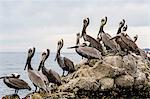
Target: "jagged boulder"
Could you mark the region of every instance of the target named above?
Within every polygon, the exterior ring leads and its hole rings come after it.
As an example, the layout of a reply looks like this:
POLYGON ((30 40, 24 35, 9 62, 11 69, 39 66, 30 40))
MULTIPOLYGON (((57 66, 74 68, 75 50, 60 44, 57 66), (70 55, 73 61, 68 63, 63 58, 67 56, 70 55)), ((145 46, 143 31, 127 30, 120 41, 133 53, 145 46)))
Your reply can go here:
POLYGON ((115 79, 115 84, 120 87, 125 88, 132 87, 134 83, 134 78, 132 76, 128 75, 122 75, 116 78, 115 79))
POLYGON ((129 54, 123 57, 123 68, 125 68, 125 71, 130 75, 134 77, 136 77, 137 71, 137 64, 136 60, 134 56, 130 54, 129 54))
POLYGON ((112 65, 113 66, 117 67, 122 68, 123 64, 123 60, 121 56, 117 55, 119 56, 108 56, 104 58, 104 61, 107 63, 112 65))
POLYGON ((100 79, 103 77, 111 77, 109 78, 113 77, 112 78, 117 76, 120 75, 124 74, 125 72, 126 71, 122 68, 120 68, 113 66, 112 65, 105 62, 102 62, 101 61, 97 62, 92 68, 89 69, 91 69, 90 72, 91 70, 94 74, 95 78, 100 79))
POLYGON ((19 95, 15 94, 11 94, 13 95, 7 95, 0 98, 4 99, 20 99, 19 95))
MULTIPOLYGON (((79 91, 79 93, 81 92, 82 94, 86 92, 88 93, 88 96, 91 96, 91 94, 94 94, 90 92, 105 92, 108 94, 113 95, 115 95, 111 93, 120 94, 124 94, 120 91, 125 90, 131 89, 142 90, 148 88, 150 88, 150 63, 149 61, 144 59, 140 56, 137 55, 133 53, 123 56, 111 55, 113 56, 106 56, 102 59, 104 60, 95 60, 95 59, 90 61, 90 65, 86 65, 83 63, 86 63, 86 60, 80 64, 75 65, 76 71, 64 77, 61 77, 62 81, 62 85, 57 87, 55 92, 51 94, 50 95, 49 97, 53 99, 54 98, 76 98, 76 96, 79 91), (107 93, 106 91, 107 91, 109 92, 107 93)), ((83 95, 86 96, 87 96, 87 94, 83 95)), ((101 94, 102 96, 104 95, 102 94, 101 94)))
POLYGON ((99 80, 99 81, 101 85, 100 89, 103 90, 109 90, 113 88, 114 84, 114 79, 112 78, 105 77, 99 80))
POLYGON ((147 80, 146 75, 142 72, 139 70, 137 72, 137 78, 136 76, 134 84, 135 86, 144 85, 147 80))
POLYGON ((88 90, 86 91, 91 90, 95 91, 99 88, 100 84, 100 83, 97 82, 94 78, 90 77, 79 77, 71 80, 67 83, 59 87, 61 88, 58 88, 62 91, 69 92, 77 92, 79 90, 88 90))

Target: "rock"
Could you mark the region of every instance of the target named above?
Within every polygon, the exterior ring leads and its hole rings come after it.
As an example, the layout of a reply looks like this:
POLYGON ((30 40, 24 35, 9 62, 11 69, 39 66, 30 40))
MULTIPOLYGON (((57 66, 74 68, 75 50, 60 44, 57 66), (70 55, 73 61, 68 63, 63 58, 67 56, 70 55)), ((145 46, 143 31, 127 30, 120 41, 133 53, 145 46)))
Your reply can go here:
POLYGON ((31 98, 34 99, 43 99, 41 95, 38 93, 34 93, 31 98))
POLYGON ((75 65, 76 72, 77 71, 81 68, 83 69, 84 68, 88 68, 90 66, 88 65, 82 64, 79 64, 75 65))
POLYGON ((123 57, 123 67, 124 67, 126 72, 130 75, 134 77, 136 77, 137 67, 136 60, 134 56, 130 54, 129 54, 123 57))
POLYGON ((136 86, 140 85, 144 85, 144 83, 145 83, 147 79, 145 74, 139 70, 137 72, 137 77, 135 78, 134 85, 136 86))
POLYGON ((77 92, 79 90, 94 90, 94 91, 98 89, 100 85, 94 78, 88 77, 79 77, 74 79, 73 79, 68 82, 68 83, 61 86, 60 89, 62 91, 69 92, 76 91, 77 92))
POLYGON ((94 59, 90 60, 89 66, 90 64, 90 66, 94 66, 99 60, 100 59, 94 59))
POLYGON ((91 67, 88 67, 88 69, 86 68, 81 68, 74 74, 73 78, 82 77, 94 77, 94 74, 92 70, 91 72, 91 67))
POLYGON ((147 55, 144 50, 143 50, 139 48, 140 54, 143 59, 147 59, 147 55))
MULTIPOLYGON (((39 95, 43 98, 52 99, 80 99, 80 98, 93 99, 93 97, 96 99, 103 98, 108 95, 111 98, 115 98, 117 95, 124 96, 123 98, 128 98, 127 96, 133 95, 133 94, 135 90, 139 91, 144 90, 145 92, 145 89, 149 91, 150 85, 150 63, 149 61, 144 59, 140 56, 133 53, 121 57, 116 55, 106 56, 103 57, 103 60, 98 60, 92 59, 89 64, 93 66, 85 65, 84 63, 75 65, 75 67, 76 71, 64 77, 61 77, 62 82, 62 86, 57 86, 54 88, 50 88, 55 90, 54 91, 47 95, 39 95)), ((37 95, 34 96, 38 96, 38 93, 37 95)))
POLYGON ((72 73, 64 77, 61 77, 61 80, 63 84, 68 83, 72 78, 73 80, 73 76, 74 76, 76 72, 72 73))
POLYGON ((103 90, 107 90, 105 89, 109 90, 113 88, 114 84, 114 79, 106 77, 103 78, 99 80, 101 81, 99 81, 101 85, 101 89, 103 90))
POLYGON ((20 99, 19 95, 15 94, 11 94, 13 95, 7 95, 2 97, 2 99, 20 99))
POLYGON ((117 86, 125 88, 132 87, 132 86, 134 83, 134 78, 132 76, 128 75, 122 75, 116 78, 115 79, 115 83, 117 86))
POLYGON ((58 93, 51 94, 47 97, 45 98, 47 99, 75 99, 75 94, 74 93, 66 92, 60 92, 58 93))
POLYGON ((112 65, 113 66, 117 67, 122 68, 123 64, 123 61, 121 56, 108 56, 104 58, 104 61, 107 63, 112 65))
POLYGON ((147 61, 148 60, 144 60, 140 57, 139 59, 138 57, 137 64, 137 68, 143 72, 145 71, 149 71, 150 69, 148 66, 147 61))
POLYGON ((148 82, 146 83, 148 88, 150 88, 150 82, 148 82))
POLYGON ((95 66, 89 69, 91 69, 90 72, 91 70, 94 74, 94 77, 98 79, 100 79, 104 77, 111 77, 109 78, 114 77, 115 77, 119 75, 121 75, 125 73, 124 69, 122 68, 115 67, 107 63, 104 62, 100 63, 102 62, 98 62, 94 65, 95 66))

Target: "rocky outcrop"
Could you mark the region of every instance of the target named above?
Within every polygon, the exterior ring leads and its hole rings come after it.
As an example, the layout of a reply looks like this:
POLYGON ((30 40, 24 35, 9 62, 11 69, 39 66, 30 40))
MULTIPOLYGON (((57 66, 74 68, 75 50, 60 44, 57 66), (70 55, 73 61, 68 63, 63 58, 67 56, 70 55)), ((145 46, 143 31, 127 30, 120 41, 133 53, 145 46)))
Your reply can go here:
POLYGON ((92 66, 81 64, 77 64, 75 68, 76 68, 76 71, 69 75, 61 78, 63 84, 55 89, 51 94, 47 95, 47 98, 51 99, 56 98, 61 98, 65 99, 70 98, 75 98, 79 99, 84 97, 85 98, 90 99, 91 97, 95 97, 99 98, 106 97, 113 98, 118 96, 126 98, 129 95, 139 95, 139 94, 144 97, 148 97, 149 93, 150 81, 150 68, 149 61, 144 59, 140 56, 131 53, 122 57, 123 56, 106 56, 101 60, 91 60, 90 65, 92 65, 92 66), (144 94, 140 94, 141 90, 142 91, 146 92, 144 94))

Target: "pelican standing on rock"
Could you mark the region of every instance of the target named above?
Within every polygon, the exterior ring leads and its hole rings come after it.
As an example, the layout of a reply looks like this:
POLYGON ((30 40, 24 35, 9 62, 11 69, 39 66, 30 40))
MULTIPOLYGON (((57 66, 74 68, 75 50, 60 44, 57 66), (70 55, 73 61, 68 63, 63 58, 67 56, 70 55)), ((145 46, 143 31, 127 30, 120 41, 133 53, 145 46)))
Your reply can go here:
MULTIPOLYGON (((147 55, 143 49, 139 48, 140 54, 143 59, 148 59, 147 55)), ((136 42, 138 38, 138 35, 135 35, 133 39, 134 39, 133 42, 136 42)))
POLYGON ((120 50, 120 48, 116 42, 114 41, 116 40, 110 40, 111 36, 107 33, 104 32, 103 27, 106 25, 107 21, 107 17, 106 17, 101 20, 101 24, 99 32, 97 36, 97 38, 101 38, 101 40, 104 44, 104 45, 106 48, 106 50, 110 50, 116 53, 120 50))
POLYGON ((37 87, 39 87, 39 88, 44 90, 45 92, 49 92, 47 88, 48 81, 49 80, 44 77, 46 76, 41 73, 43 72, 38 71, 33 69, 31 65, 31 60, 33 57, 35 52, 35 48, 33 46, 33 50, 31 47, 28 51, 28 56, 24 70, 25 70, 27 66, 28 68, 27 67, 28 76, 29 78, 35 87, 35 93, 37 91, 37 87))
POLYGON ((132 40, 130 36, 126 33, 128 26, 126 25, 122 27, 122 29, 121 34, 122 32, 124 36, 129 39, 132 40))
POLYGON ((105 51, 104 53, 103 48, 101 44, 99 44, 101 43, 97 41, 97 40, 90 36, 86 34, 86 29, 89 24, 89 18, 87 18, 83 20, 83 27, 81 37, 83 37, 84 41, 86 41, 90 42, 90 46, 97 49, 98 50, 103 54, 101 55, 105 55, 105 51))
POLYGON ((64 43, 62 38, 59 42, 58 40, 57 51, 55 61, 57 60, 57 62, 59 65, 63 70, 63 75, 61 76, 64 76, 65 71, 69 71, 68 72, 67 76, 70 72, 71 73, 75 71, 74 64, 71 60, 65 57, 61 56, 60 51, 62 48, 64 43))
POLYGON ((118 29, 117 34, 121 33, 123 27, 125 23, 125 22, 124 18, 119 24, 119 28, 118 29))
POLYGON ((125 36, 124 33, 120 32, 120 28, 121 30, 123 26, 125 21, 123 20, 124 21, 120 22, 120 26, 118 30, 117 35, 115 37, 111 38, 111 40, 115 39, 115 40, 120 46, 122 51, 128 52, 127 53, 127 55, 129 51, 131 51, 137 54, 138 56, 140 54, 138 46, 134 43, 136 42, 134 42, 130 39, 125 36))
POLYGON ((90 60, 93 59, 98 59, 102 60, 102 56, 100 51, 94 48, 86 46, 86 43, 84 43, 80 45, 80 40, 79 42, 80 36, 79 32, 78 34, 77 32, 76 46, 70 47, 67 48, 70 49, 75 48, 76 52, 81 56, 88 59, 88 64, 90 60))
POLYGON ((115 41, 119 44, 122 51, 130 50, 129 49, 129 47, 127 43, 125 42, 124 41, 122 37, 123 36, 124 36, 122 32, 121 34, 121 31, 125 23, 125 22, 124 18, 119 24, 119 29, 118 27, 117 35, 114 37, 109 40, 111 40, 115 39, 115 41))
POLYGON ((8 76, 0 77, 1 80, 3 77, 3 82, 10 88, 16 89, 15 90, 15 94, 19 93, 18 92, 18 90, 22 89, 26 89, 31 90, 30 85, 29 87, 28 83, 21 79, 19 79, 20 75, 16 73, 12 73, 14 74, 11 74, 11 76, 8 76))
POLYGON ((61 85, 61 79, 58 73, 50 69, 48 70, 49 69, 45 68, 45 65, 44 65, 47 58, 49 57, 50 51, 51 50, 47 49, 47 53, 45 52, 42 53, 42 58, 38 69, 39 71, 42 67, 42 73, 46 76, 49 81, 49 82, 59 85, 61 85))

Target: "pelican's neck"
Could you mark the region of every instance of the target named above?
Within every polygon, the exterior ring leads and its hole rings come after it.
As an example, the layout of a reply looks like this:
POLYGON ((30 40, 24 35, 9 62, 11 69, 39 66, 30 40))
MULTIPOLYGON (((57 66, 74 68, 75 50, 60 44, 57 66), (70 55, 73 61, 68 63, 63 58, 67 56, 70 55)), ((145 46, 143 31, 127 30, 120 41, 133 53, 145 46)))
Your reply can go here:
POLYGON ((78 37, 77 36, 76 45, 80 45, 80 41, 78 37))
POLYGON ((105 26, 103 25, 101 25, 100 28, 99 33, 104 33, 103 27, 105 26))
POLYGON ((28 71, 29 69, 32 70, 34 69, 30 66, 32 65, 28 65, 28 71))
POLYGON ((60 50, 62 49, 58 49, 57 54, 56 58, 57 56, 57 61, 60 56, 60 50))
POLYGON ((138 39, 134 37, 134 41, 132 42, 136 42, 137 40, 138 39))
POLYGON ((122 27, 119 27, 117 33, 117 34, 121 33, 121 31, 122 27))
POLYGON ((5 84, 6 82, 7 84, 8 80, 5 76, 3 80, 5 84))
POLYGON ((33 69, 31 65, 31 60, 30 58, 28 65, 27 63, 28 67, 28 71, 30 68, 30 70, 34 70, 33 69))
POLYGON ((82 31, 82 36, 86 35, 86 30, 87 26, 84 25, 82 31))

